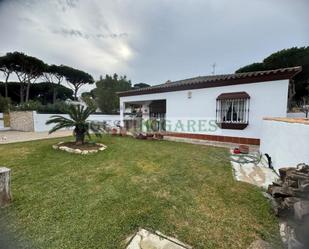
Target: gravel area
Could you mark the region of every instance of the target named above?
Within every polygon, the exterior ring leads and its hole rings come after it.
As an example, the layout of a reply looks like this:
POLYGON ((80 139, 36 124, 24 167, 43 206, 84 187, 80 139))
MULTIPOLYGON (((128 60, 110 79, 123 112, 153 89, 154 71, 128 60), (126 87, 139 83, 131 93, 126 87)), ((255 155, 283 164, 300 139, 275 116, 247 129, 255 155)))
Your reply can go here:
POLYGON ((49 135, 48 132, 32 132, 12 131, 0 131, 0 144, 6 144, 10 143, 28 141, 44 139, 61 137, 70 136, 72 135, 72 131, 68 130, 64 130, 62 131, 58 131, 49 135))

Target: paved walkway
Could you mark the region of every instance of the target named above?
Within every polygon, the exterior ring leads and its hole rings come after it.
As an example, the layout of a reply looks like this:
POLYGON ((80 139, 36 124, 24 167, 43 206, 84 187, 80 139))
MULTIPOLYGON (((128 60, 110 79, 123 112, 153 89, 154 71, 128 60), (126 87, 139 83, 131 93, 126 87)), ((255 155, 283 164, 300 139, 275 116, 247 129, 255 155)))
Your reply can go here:
POLYGON ((245 182, 267 189, 269 185, 278 179, 278 175, 274 171, 268 167, 268 162, 265 156, 263 156, 259 159, 260 155, 256 153, 252 153, 247 156, 245 155, 235 155, 231 150, 231 163, 234 170, 234 173, 236 180, 245 182))
POLYGON ((12 131, 0 131, 0 144, 6 144, 11 143, 28 141, 44 139, 61 137, 70 136, 72 135, 72 131, 64 130, 62 131, 58 131, 49 135, 48 132, 32 132, 12 131))

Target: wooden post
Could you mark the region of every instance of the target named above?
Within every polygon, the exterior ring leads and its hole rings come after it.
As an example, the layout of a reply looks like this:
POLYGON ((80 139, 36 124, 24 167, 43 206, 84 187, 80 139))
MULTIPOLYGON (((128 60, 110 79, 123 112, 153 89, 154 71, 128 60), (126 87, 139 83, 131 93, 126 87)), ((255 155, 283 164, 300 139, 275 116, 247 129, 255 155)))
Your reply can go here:
POLYGON ((0 167, 0 207, 3 207, 10 203, 11 199, 10 186, 10 174, 11 170, 8 168, 4 167, 0 167))

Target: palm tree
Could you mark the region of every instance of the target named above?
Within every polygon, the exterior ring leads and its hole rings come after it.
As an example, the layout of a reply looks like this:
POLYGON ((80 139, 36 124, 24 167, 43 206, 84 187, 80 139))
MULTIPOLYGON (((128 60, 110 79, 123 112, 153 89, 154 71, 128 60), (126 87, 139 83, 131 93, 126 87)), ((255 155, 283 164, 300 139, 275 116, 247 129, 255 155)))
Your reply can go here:
POLYGON ((96 136, 100 137, 104 129, 98 125, 96 125, 91 121, 87 120, 90 115, 95 112, 95 109, 89 108, 90 107, 85 108, 84 106, 78 105, 70 105, 66 110, 69 116, 69 118, 64 117, 60 115, 53 115, 46 123, 47 125, 55 123, 56 125, 49 131, 49 135, 50 134, 60 129, 65 128, 70 128, 74 127, 73 135, 74 135, 76 140, 76 144, 79 145, 84 144, 85 140, 85 136, 90 137, 89 131, 92 131, 96 136))

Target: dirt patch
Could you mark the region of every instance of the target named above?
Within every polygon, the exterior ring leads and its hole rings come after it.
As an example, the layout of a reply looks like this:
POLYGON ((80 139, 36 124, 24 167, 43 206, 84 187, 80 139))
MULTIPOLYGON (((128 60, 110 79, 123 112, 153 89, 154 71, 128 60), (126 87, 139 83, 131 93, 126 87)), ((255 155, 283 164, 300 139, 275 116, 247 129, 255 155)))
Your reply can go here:
POLYGON ((62 142, 60 146, 64 146, 68 147, 72 149, 78 149, 82 151, 87 150, 97 150, 101 148, 103 146, 97 145, 99 144, 90 143, 86 143, 79 145, 78 145, 74 142, 64 142, 63 144, 62 142))

